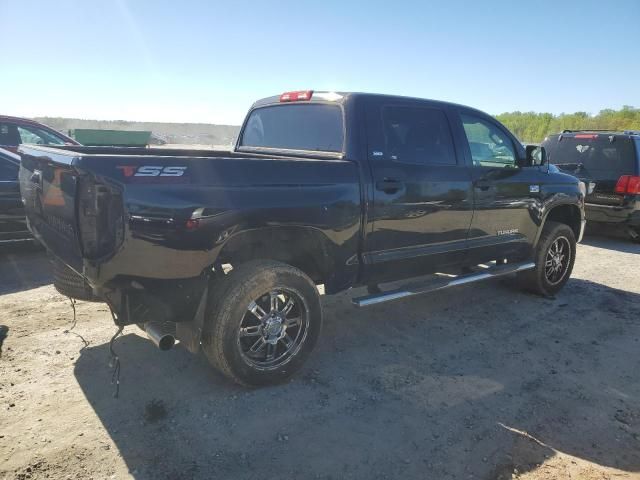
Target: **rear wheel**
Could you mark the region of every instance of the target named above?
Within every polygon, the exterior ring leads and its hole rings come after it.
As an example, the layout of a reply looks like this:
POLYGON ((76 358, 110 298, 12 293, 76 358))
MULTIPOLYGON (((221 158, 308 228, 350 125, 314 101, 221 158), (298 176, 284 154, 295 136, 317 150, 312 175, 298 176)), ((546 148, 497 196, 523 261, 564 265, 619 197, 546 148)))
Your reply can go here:
POLYGON ((63 295, 76 300, 95 302, 102 302, 103 300, 93 294, 93 290, 83 277, 79 275, 73 270, 57 259, 52 259, 53 268, 54 286, 57 291, 63 295))
POLYGON ((568 225, 552 221, 547 221, 540 237, 535 255, 535 269, 520 273, 519 278, 523 287, 528 290, 541 295, 550 296, 554 295, 561 290, 570 277, 575 260, 576 244, 574 232, 568 225))
POLYGON ((319 296, 316 286, 302 271, 282 263, 270 261, 252 261, 235 268, 223 278, 215 280, 216 286, 208 311, 203 337, 203 349, 211 364, 235 382, 247 385, 265 385, 285 381, 300 368, 315 346, 321 329, 322 314, 319 296))

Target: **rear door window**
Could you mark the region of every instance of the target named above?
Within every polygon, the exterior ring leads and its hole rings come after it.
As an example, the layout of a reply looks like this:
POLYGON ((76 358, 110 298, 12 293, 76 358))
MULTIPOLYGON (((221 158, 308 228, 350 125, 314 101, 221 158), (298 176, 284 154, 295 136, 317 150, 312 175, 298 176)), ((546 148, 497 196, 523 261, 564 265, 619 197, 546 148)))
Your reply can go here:
POLYGON ((5 146, 17 146, 21 143, 19 134, 16 126, 11 124, 5 123, 0 123, 0 145, 5 146))
POLYGON ((398 106, 385 106, 382 110, 382 115, 385 143, 386 156, 396 162, 404 163, 430 165, 456 165, 456 160, 451 132, 445 113, 438 108, 398 106))
POLYGON ((247 121, 239 146, 251 148, 263 148, 285 150, 297 150, 317 152, 332 152, 337 153, 343 151, 344 135, 343 117, 341 108, 336 105, 306 103, 300 104, 277 105, 258 108, 252 111, 247 121))

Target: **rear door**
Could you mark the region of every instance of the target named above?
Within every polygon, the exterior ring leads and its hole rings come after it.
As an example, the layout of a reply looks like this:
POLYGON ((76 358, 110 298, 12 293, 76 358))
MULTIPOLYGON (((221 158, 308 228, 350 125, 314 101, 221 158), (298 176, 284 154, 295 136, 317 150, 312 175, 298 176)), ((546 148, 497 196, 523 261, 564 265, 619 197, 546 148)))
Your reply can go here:
POLYGON ((564 134, 551 137, 543 143, 548 153, 549 162, 557 166, 561 171, 576 176, 588 186, 585 202, 589 204, 615 206, 623 206, 625 195, 620 195, 615 192, 615 187, 619 178, 624 175, 638 175, 638 168, 633 141, 629 136, 615 135, 603 133, 580 133, 576 134, 564 134))
POLYGON ((367 108, 368 155, 373 183, 373 201, 369 213, 369 233, 366 240, 365 269, 368 280, 386 280, 428 273, 450 264, 457 264, 463 261, 466 249, 466 240, 473 212, 471 173, 454 144, 448 108, 436 103, 382 99, 373 101, 367 108))

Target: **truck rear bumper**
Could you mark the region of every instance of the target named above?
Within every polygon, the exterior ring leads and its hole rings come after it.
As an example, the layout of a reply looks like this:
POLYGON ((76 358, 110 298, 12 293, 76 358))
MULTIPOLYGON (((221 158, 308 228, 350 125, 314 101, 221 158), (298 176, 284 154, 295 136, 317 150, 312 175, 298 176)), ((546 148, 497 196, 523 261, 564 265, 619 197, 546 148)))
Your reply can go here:
POLYGON ((602 223, 607 223, 624 224, 635 227, 640 226, 640 200, 636 200, 630 202, 623 206, 598 205, 589 203, 585 204, 585 209, 586 217, 589 222, 602 223))

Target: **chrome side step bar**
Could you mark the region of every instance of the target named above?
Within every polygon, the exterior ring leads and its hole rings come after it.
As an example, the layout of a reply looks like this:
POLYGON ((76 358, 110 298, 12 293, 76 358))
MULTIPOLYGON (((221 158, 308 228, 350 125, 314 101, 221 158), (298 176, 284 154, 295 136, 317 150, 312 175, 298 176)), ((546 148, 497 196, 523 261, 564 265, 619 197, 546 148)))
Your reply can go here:
POLYGON ((467 284, 528 270, 535 268, 535 263, 531 262, 526 263, 508 264, 499 265, 487 268, 483 271, 453 277, 439 278, 425 282, 410 284, 402 288, 376 294, 353 298, 352 303, 358 307, 364 307, 412 296, 419 295, 456 286, 467 284))

